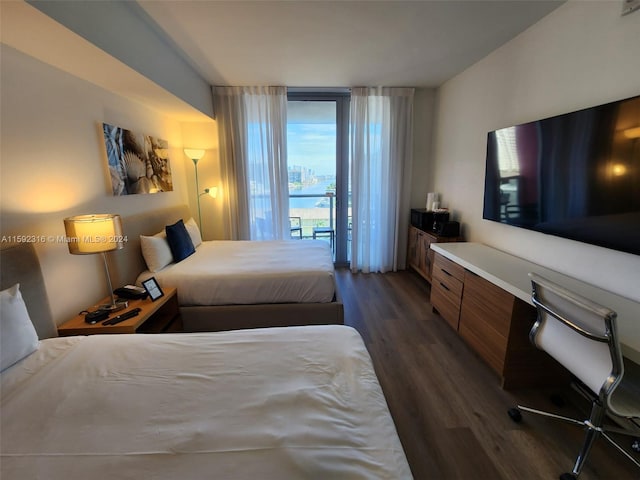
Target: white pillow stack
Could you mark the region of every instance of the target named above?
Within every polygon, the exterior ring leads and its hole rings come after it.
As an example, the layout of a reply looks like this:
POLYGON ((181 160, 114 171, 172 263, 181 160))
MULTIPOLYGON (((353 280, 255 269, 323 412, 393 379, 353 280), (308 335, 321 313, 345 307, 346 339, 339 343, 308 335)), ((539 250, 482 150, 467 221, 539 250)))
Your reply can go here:
POLYGON ((187 231, 188 232, 194 246, 196 249, 202 242, 201 233, 199 228, 194 219, 190 218, 187 222, 184 223, 187 231))
MULTIPOLYGON (((174 261, 167 239, 165 231, 164 230, 152 236, 140 236, 142 254, 150 272, 158 272, 174 261)), ((198 226, 192 217, 184 223, 195 248, 202 244, 201 234, 198 226)))
POLYGON ((140 235, 141 246, 141 250, 149 271, 156 272, 162 269, 174 261, 172 255, 166 236, 166 233, 163 231, 153 236, 140 235))

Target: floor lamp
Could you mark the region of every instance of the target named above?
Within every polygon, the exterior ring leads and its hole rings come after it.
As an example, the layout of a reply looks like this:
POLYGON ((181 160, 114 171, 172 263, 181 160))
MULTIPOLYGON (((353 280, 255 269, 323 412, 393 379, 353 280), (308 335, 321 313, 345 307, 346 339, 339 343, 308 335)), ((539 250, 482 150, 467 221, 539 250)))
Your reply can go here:
POLYGON ((215 199, 216 197, 217 199, 217 194, 218 188, 216 187, 208 187, 210 188, 205 188, 203 192, 199 194, 199 196, 208 195, 215 199))
POLYGON ((194 164, 195 170, 196 189, 197 195, 197 206, 198 212, 199 222, 198 222, 200 230, 202 230, 201 209, 200 204, 200 193, 198 177, 198 161, 203 157, 205 153, 205 149, 184 149, 184 153, 190 158, 191 158, 194 164))
POLYGON ((100 305, 99 309, 113 312, 127 307, 127 302, 117 301, 114 295, 106 256, 107 252, 124 248, 124 239, 120 215, 111 214, 97 214, 95 215, 82 215, 65 218, 64 222, 68 248, 70 253, 80 255, 102 253, 107 282, 111 299, 111 304, 100 305))

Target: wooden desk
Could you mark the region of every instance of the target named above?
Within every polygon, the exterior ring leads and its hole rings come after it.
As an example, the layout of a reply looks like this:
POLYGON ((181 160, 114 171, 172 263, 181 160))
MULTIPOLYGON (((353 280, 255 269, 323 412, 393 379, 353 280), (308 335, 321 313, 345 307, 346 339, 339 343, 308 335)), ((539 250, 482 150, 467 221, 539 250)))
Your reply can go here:
MULTIPOLYGON (((71 319, 58 327, 59 336, 128 333, 158 333, 168 331, 173 331, 179 320, 179 309, 176 288, 166 288, 162 297, 153 302, 148 298, 144 300, 129 300, 129 304, 126 309, 113 313, 109 318, 122 314, 136 308, 141 308, 140 314, 115 325, 103 325, 101 321, 92 325, 85 322, 84 315, 80 314, 71 319)), ((103 300, 100 304, 110 303, 110 297, 103 300)), ((95 310, 96 306, 89 310, 95 310)))
POLYGON ((445 257, 531 305, 531 284, 527 272, 535 272, 559 284, 616 312, 619 337, 624 357, 640 365, 640 303, 615 294, 525 260, 481 244, 466 242, 467 243, 432 244, 431 248, 445 257))

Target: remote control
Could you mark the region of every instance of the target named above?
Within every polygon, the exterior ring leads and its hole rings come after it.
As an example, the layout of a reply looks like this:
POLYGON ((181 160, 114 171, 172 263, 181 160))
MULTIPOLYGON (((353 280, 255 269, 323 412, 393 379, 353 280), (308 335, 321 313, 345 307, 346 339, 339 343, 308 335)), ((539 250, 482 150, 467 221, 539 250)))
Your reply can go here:
POLYGON ((136 308, 129 311, 107 320, 101 324, 104 325, 114 325, 133 317, 137 316, 141 310, 140 308, 136 308))

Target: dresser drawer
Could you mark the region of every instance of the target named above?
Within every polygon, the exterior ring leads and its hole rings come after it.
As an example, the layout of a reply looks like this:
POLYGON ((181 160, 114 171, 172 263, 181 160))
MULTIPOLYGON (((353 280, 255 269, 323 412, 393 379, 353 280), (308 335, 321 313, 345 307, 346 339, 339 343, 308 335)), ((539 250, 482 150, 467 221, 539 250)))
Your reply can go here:
POLYGON ((451 326, 454 330, 458 331, 458 326, 460 311, 460 298, 452 297, 451 293, 443 288, 440 284, 434 282, 432 286, 431 295, 431 302, 433 307, 451 326))
POLYGON ((465 340, 495 370, 502 375, 504 368, 508 347, 514 297, 498 287, 471 272, 465 272, 464 295, 461 306, 459 325, 459 333, 465 340))
POLYGON ((458 303, 459 303, 462 294, 463 286, 463 282, 455 277, 448 274, 436 264, 433 271, 433 284, 434 286, 438 285, 451 295, 451 298, 456 298, 458 303))
POLYGON ((448 277, 452 277, 462 282, 464 281, 464 277, 465 271, 463 267, 459 265, 445 257, 439 254, 435 254, 433 270, 433 275, 436 276, 436 271, 440 271, 444 276, 448 277))
POLYGON ((508 338, 511 324, 511 317, 515 298, 509 293, 494 284, 471 272, 466 271, 464 281, 465 291, 464 302, 466 305, 469 315, 473 317, 474 321, 482 321, 487 323, 498 334, 505 338, 508 338))
POLYGON ((442 272, 442 270, 436 268, 432 279, 431 300, 432 305, 449 324, 457 331, 459 319, 461 300, 463 288, 463 283, 459 280, 442 272))
POLYGON ((489 328, 487 323, 483 322, 469 322, 467 316, 464 321, 460 320, 459 327, 459 334, 469 345, 475 351, 499 374, 502 376, 505 366, 507 343, 506 339, 496 334, 493 330, 489 328))

